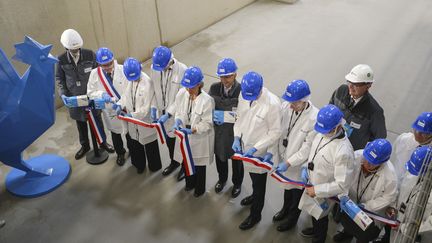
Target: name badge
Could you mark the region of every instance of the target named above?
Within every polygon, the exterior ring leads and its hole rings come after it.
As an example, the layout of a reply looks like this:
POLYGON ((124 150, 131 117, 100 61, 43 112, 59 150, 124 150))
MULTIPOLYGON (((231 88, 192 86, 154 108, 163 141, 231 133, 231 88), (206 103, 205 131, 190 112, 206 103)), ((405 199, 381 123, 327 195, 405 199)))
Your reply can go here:
POLYGON ((88 67, 90 68, 85 68, 84 71, 86 73, 90 72, 92 69, 92 67, 88 67))
POLYGON ((360 129, 361 128, 361 124, 358 124, 352 121, 351 120, 350 125, 351 127, 355 129, 360 129))
POLYGON ((76 81, 76 86, 79 87, 81 86, 81 82, 80 81, 76 81))

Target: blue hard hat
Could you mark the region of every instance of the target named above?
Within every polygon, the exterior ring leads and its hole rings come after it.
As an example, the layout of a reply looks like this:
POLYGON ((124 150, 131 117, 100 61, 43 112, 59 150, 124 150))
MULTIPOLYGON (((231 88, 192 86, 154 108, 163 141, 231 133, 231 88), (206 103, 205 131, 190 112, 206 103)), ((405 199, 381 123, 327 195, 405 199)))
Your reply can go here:
POLYGON ((134 81, 140 78, 142 68, 140 63, 137 59, 129 57, 129 58, 126 59, 123 65, 123 70, 124 74, 129 81, 134 81))
POLYGON ((163 71, 167 66, 172 57, 172 53, 170 49, 168 47, 162 46, 158 46, 160 47, 155 48, 153 52, 152 59, 152 69, 156 71, 163 71))
POLYGON ((317 119, 314 127, 317 132, 324 134, 326 134, 333 130, 340 122, 343 117, 343 113, 342 112, 337 106, 330 104, 328 104, 320 109, 317 115, 317 119))
POLYGON ((388 140, 384 139, 377 139, 373 141, 369 143, 368 143, 363 151, 363 156, 370 164, 375 165, 379 165, 389 160, 392 150, 392 146, 390 142, 388 140))
POLYGON ((432 132, 432 112, 424 112, 418 116, 416 120, 412 125, 412 128, 422 133, 431 134, 432 132))
POLYGON ((114 55, 111 50, 105 47, 102 47, 98 49, 96 53, 96 62, 101 65, 102 65, 106 64, 110 62, 114 59, 114 55))
POLYGON ((204 79, 202 72, 200 68, 196 66, 192 66, 188 68, 187 68, 181 81, 181 85, 187 88, 193 88, 203 81, 203 77, 204 79))
POLYGON ((217 76, 219 77, 231 75, 235 73, 236 73, 237 69, 238 69, 236 64, 234 60, 230 58, 224 58, 218 63, 217 72, 217 76))
POLYGON ((246 100, 252 101, 257 99, 262 89, 263 85, 263 80, 262 76, 258 73, 251 71, 249 71, 243 76, 241 84, 241 91, 242 97, 246 100))
POLYGON ((295 102, 300 100, 311 94, 309 87, 309 86, 305 80, 293 80, 293 81, 289 83, 287 87, 285 92, 282 97, 285 100, 289 102, 295 102))
POLYGON ((432 157, 432 147, 430 146, 422 146, 418 148, 412 153, 412 154, 409 161, 405 164, 406 169, 413 175, 417 176, 420 174, 420 170, 422 170, 421 173, 424 173, 428 165, 431 161, 432 157), (424 164, 424 168, 422 169, 423 164, 424 164))

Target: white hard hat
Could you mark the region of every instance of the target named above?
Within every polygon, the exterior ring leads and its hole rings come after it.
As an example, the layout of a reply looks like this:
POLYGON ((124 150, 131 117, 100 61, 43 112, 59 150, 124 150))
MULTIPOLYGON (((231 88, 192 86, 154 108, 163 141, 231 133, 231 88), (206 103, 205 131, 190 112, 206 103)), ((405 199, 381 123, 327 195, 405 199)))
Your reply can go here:
POLYGON ((72 50, 81 48, 83 44, 83 41, 80 35, 76 30, 72 29, 67 29, 62 33, 60 41, 65 48, 68 49, 72 49, 72 50))
POLYGON ((369 65, 364 64, 360 64, 354 67, 353 67, 351 71, 345 76, 346 80, 351 82, 354 83, 373 83, 374 81, 374 76, 373 71, 370 67, 369 65))

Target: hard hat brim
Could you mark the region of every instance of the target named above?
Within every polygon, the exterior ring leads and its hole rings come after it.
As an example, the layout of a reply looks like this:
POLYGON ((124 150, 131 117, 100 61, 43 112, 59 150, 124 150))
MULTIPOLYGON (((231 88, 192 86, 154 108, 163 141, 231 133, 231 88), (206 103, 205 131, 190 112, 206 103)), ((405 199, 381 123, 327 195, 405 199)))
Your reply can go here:
POLYGON ((161 67, 154 66, 152 63, 151 67, 153 70, 161 72, 162 71, 166 68, 164 66, 163 68, 161 67))
POLYGON ((315 131, 316 131, 322 134, 326 134, 333 130, 335 128, 325 129, 321 127, 316 123, 315 123, 314 127, 315 131))
POLYGON ((259 94, 259 93, 255 95, 256 94, 252 95, 250 95, 244 94, 242 91, 242 95, 243 99, 250 101, 252 101, 256 100, 259 94))
POLYGON ((417 121, 416 121, 412 124, 412 128, 421 133, 428 134, 432 134, 432 131, 427 131, 423 128, 417 125, 417 121))
POLYGON ((358 78, 350 73, 346 75, 345 78, 348 81, 352 83, 373 83, 375 80, 374 79, 367 81, 356 79, 358 78))
POLYGON ((217 76, 220 77, 229 76, 236 73, 237 72, 233 72, 229 73, 223 74, 216 73, 217 76))

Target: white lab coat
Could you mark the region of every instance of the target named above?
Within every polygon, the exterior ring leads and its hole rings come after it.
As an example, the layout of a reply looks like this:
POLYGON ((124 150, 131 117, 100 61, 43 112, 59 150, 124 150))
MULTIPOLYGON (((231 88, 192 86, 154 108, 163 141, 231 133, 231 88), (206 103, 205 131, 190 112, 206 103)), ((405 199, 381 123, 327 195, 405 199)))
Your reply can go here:
MULTIPOLYGON (((106 103, 106 109, 103 110, 103 120, 105 125, 108 130, 113 132, 117 134, 121 134, 125 132, 121 121, 117 118, 115 110, 112 109, 112 103, 106 103)), ((88 82, 87 87, 87 94, 90 99, 102 98, 102 94, 105 92, 107 93, 100 79, 96 68, 91 71, 88 82)), ((128 82, 123 72, 123 66, 117 63, 116 59, 114 62, 114 72, 113 83, 115 88, 120 95, 122 95, 126 89, 128 82)))
MULTIPOLYGON (((279 140, 279 150, 280 158, 277 162, 289 162, 290 166, 284 174, 290 179, 298 181, 301 180, 300 176, 301 166, 307 161, 312 143, 313 140, 317 133, 314 129, 314 125, 317 117, 318 110, 309 100, 309 106, 300 114, 296 115, 290 107, 290 103, 286 101, 282 103, 282 135, 279 140), (283 143, 284 138, 288 140, 288 145, 285 149, 283 143), (288 138, 287 137, 290 121, 291 119, 291 129, 288 138)), ((286 190, 291 189, 302 189, 302 187, 288 184, 281 184, 286 190)))
POLYGON ((174 62, 170 69, 160 72, 151 69, 151 78, 153 82, 155 91, 155 106, 158 110, 158 117, 162 115, 162 111, 164 110, 173 116, 164 123, 168 137, 176 137, 171 129, 174 124, 174 115, 176 111, 175 104, 175 99, 178 92, 181 87, 181 79, 183 78, 185 70, 187 69, 187 66, 174 58, 174 62), (162 86, 164 91, 162 93, 162 86), (165 92, 165 96, 163 95, 165 92))
POLYGON ((328 199, 328 198, 341 195, 347 195, 352 183, 352 179, 354 176, 354 154, 352 145, 344 133, 342 138, 337 138, 330 142, 331 138, 323 136, 322 134, 318 133, 315 137, 312 144, 309 156, 308 161, 312 161, 312 159, 318 146, 323 148, 317 152, 314 161, 314 169, 309 171, 309 181, 314 187, 316 196, 313 198, 307 195, 305 190, 299 202, 299 209, 304 210, 316 219, 319 219, 327 215, 331 209, 334 202, 328 199), (328 206, 324 211, 320 205, 324 204, 328 206), (327 145, 323 147, 327 142, 327 145))
MULTIPOLYGON (((262 88, 262 94, 254 101, 250 107, 250 101, 244 99, 240 93, 237 111, 237 119, 234 125, 234 135, 241 138, 243 153, 253 147, 257 149, 257 152, 253 155, 256 156, 263 157, 268 152, 274 154, 278 153, 277 148, 278 139, 281 137, 281 104, 278 97, 265 88, 262 88)), ((245 167, 249 172, 262 174, 268 172, 265 170, 255 166, 244 163, 245 167)))
POLYGON ((361 162, 363 158, 363 150, 358 150, 354 152, 355 159, 353 183, 349 191, 349 197, 355 202, 359 204, 363 204, 365 209, 379 214, 384 216, 387 207, 395 202, 398 196, 397 177, 393 164, 389 161, 382 164, 376 172, 375 175, 371 174, 366 177, 361 168, 361 162), (357 199, 361 199, 358 202, 357 199))
MULTIPOLYGON (((133 118, 141 120, 148 123, 152 122, 150 115, 150 109, 154 103, 154 91, 153 84, 150 79, 145 73, 141 72, 141 80, 139 81, 128 82, 128 85, 119 102, 118 103, 123 109, 125 108, 127 113, 131 114, 133 118), (133 103, 135 100, 135 110, 133 103)), ((128 132, 132 139, 139 141, 143 145, 152 142, 157 139, 157 135, 155 129, 151 128, 147 128, 133 124, 133 123, 123 121, 128 132)))
MULTIPOLYGON (((416 194, 415 188, 419 177, 411 174, 406 170, 402 180, 400 189, 400 193, 397 200, 397 209, 399 209, 403 202, 407 206, 408 202, 408 198, 411 197, 410 201, 415 199, 411 198, 416 194)), ((425 208, 425 210, 421 224, 419 229, 419 233, 428 231, 432 231, 432 196, 429 196, 429 198, 425 208)), ((399 212, 398 216, 398 220, 402 221, 404 217, 403 213, 399 212)), ((405 213, 407 213, 407 209, 405 209, 405 213)))
MULTIPOLYGON (((175 119, 180 119, 184 125, 181 127, 186 127, 186 125, 190 125, 191 129, 196 128, 196 133, 188 135, 192 155, 195 165, 201 166, 208 165, 213 162, 214 148, 214 134, 213 121, 214 101, 212 97, 202 90, 201 92, 192 103, 192 107, 189 121, 188 112, 190 96, 188 92, 185 88, 181 88, 178 93, 175 100, 176 106, 175 115, 175 119)), ((177 161, 182 161, 182 158, 180 150, 180 140, 176 139, 174 158, 177 161)))

